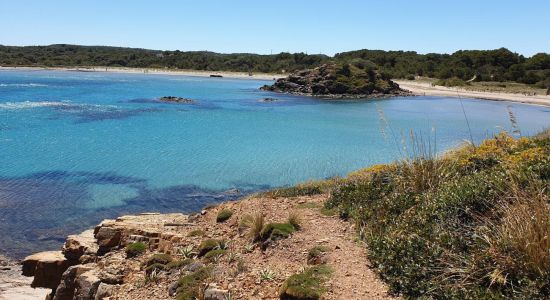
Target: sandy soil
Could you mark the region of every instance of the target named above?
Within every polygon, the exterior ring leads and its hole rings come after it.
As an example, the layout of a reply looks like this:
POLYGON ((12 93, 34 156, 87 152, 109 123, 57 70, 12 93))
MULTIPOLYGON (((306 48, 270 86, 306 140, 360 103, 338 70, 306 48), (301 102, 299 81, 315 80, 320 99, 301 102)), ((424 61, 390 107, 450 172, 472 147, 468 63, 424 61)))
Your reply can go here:
MULTIPOLYGON (((216 264, 216 276, 212 279, 217 285, 231 291, 234 299, 278 299, 279 290, 285 279, 307 267, 307 251, 318 244, 327 247, 326 262, 333 272, 326 285, 326 294, 321 298, 325 300, 384 299, 395 299, 387 293, 387 287, 369 267, 366 247, 357 241, 353 225, 340 219, 336 216, 324 216, 320 211, 326 196, 319 196, 292 198, 250 198, 239 201, 227 203, 209 209, 192 226, 180 228, 182 234, 198 229, 205 230, 206 236, 200 237, 188 237, 181 245, 197 245, 206 238, 226 239, 231 241, 229 250, 245 263, 246 270, 235 274, 235 263, 230 262, 227 255, 216 264), (302 228, 287 239, 280 240, 263 251, 259 248, 249 251, 245 247, 251 243, 247 233, 238 231, 239 220, 248 215, 259 213, 265 214, 266 222, 286 222, 290 211, 296 212, 302 219, 302 228), (217 212, 224 208, 234 211, 233 217, 224 223, 216 223, 217 212), (274 275, 272 280, 260 280, 260 270, 270 270, 274 275)), ((134 271, 111 299, 171 299, 167 292, 169 285, 177 280, 178 274, 164 275, 155 283, 145 283, 143 273, 137 262, 133 267, 134 271)))
POLYGON ((550 96, 543 95, 529 96, 520 94, 504 93, 483 92, 479 91, 470 91, 459 88, 451 88, 440 86, 433 86, 429 83, 400 80, 393 80, 399 84, 401 88, 408 90, 417 95, 436 96, 458 97, 482 99, 500 101, 507 101, 516 102, 546 106, 550 106, 550 96))
POLYGON ((117 73, 140 74, 150 74, 173 75, 178 75, 202 77, 210 77, 210 75, 220 75, 226 78, 262 80, 272 80, 284 77, 286 76, 280 74, 258 73, 249 74, 244 72, 214 71, 184 70, 157 69, 149 68, 136 68, 114 67, 48 67, 50 68, 42 67, 4 67, 0 66, 0 70, 48 70, 69 71, 92 72, 108 72, 117 73))

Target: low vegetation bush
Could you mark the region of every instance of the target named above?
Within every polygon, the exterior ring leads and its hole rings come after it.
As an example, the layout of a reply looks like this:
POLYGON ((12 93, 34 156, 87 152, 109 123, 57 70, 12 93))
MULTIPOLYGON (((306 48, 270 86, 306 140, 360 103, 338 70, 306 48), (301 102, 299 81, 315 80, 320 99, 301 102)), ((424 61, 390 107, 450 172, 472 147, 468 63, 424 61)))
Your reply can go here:
POLYGON ((202 257, 210 261, 216 260, 217 259, 222 256, 226 254, 227 250, 223 249, 214 249, 216 250, 212 250, 206 253, 206 254, 202 257))
POLYGON ((219 224, 220 223, 227 221, 233 214, 233 213, 231 210, 227 209, 222 209, 218 214, 216 218, 216 220, 219 224))
POLYGON ((177 295, 176 300, 188 300, 201 299, 203 290, 203 284, 210 278, 212 271, 212 266, 207 266, 201 268, 194 272, 184 276, 180 277, 178 282, 177 295))
POLYGON ((135 243, 128 244, 125 249, 126 255, 129 258, 138 256, 142 254, 146 251, 147 247, 145 243, 139 242, 133 242, 135 243))
POLYGON ((161 253, 157 253, 148 258, 145 262, 146 267, 147 266, 150 266, 154 264, 158 264, 165 265, 173 261, 173 259, 170 255, 161 253))
POLYGON ((300 273, 290 276, 283 284, 280 290, 280 299, 284 300, 301 299, 306 299, 311 300, 320 299, 322 295, 326 292, 326 288, 323 285, 330 276, 331 270, 327 265, 321 265, 309 268, 300 273))
POLYGON ((213 250, 221 248, 220 247, 220 240, 212 239, 209 239, 202 241, 198 248, 198 256, 201 257, 213 250))
POLYGON ((294 226, 288 223, 269 223, 265 225, 260 233, 259 237, 261 241, 274 240, 288 237, 296 230, 294 226))
POLYGON ((547 299, 550 295, 550 166, 550 139, 542 133, 539 137, 514 139, 506 134, 500 134, 476 147, 467 146, 438 158, 418 157, 383 167, 376 167, 351 176, 336 187, 326 205, 327 209, 337 209, 340 215, 355 221, 361 238, 368 244, 370 261, 384 280, 389 283, 391 292, 407 296, 440 299, 547 299))
POLYGON ((188 258, 181 260, 175 260, 170 262, 166 264, 164 268, 165 270, 180 269, 192 263, 195 260, 188 258))

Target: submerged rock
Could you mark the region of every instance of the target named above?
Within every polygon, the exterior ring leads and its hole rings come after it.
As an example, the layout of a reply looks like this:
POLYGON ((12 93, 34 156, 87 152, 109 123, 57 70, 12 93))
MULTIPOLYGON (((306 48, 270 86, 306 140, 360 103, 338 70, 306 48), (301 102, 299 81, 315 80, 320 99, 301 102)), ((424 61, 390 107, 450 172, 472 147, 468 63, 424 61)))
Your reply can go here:
POLYGON ((260 102, 267 103, 279 101, 277 98, 267 97, 265 98, 263 98, 258 101, 260 102))
POLYGON ((159 98, 159 100, 163 102, 180 103, 186 103, 188 104, 195 103, 195 101, 191 99, 179 97, 173 96, 164 96, 159 98))

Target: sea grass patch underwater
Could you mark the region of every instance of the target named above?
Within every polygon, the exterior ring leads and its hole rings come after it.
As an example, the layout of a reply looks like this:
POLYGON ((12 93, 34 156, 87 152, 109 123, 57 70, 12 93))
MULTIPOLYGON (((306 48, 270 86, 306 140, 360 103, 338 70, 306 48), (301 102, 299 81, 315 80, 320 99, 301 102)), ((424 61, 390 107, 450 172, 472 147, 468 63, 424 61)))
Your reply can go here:
POLYGON ((550 139, 547 132, 533 138, 514 138, 504 133, 486 140, 476 147, 467 146, 437 158, 419 157, 384 166, 376 166, 353 174, 335 186, 325 207, 338 209, 341 216, 351 219, 356 223, 360 236, 367 244, 371 262, 382 278, 389 283, 391 292, 409 297, 423 297, 439 299, 548 299, 550 295, 550 193, 548 189, 550 181, 550 139))

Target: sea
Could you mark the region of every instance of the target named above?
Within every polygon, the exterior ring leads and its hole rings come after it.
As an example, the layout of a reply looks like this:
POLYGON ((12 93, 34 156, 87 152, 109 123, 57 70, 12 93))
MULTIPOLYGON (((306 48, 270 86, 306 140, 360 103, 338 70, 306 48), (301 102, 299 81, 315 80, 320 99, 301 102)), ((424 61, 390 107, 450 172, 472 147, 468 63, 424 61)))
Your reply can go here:
POLYGON ((1 70, 0 75, 0 253, 13 258, 20 258, 33 252, 60 248, 66 236, 94 226, 104 219, 140 212, 173 212, 194 213, 207 205, 236 199, 258 191, 289 186, 302 182, 346 175, 353 170, 410 157, 422 152, 441 153, 467 142, 477 143, 501 131, 524 136, 532 135, 550 126, 550 108, 500 101, 417 96, 367 100, 333 100, 269 93, 258 88, 273 81, 167 75, 38 70, 1 70), (176 96, 192 99, 194 103, 166 103, 158 100, 164 96, 176 96), (420 152, 413 140, 425 146, 420 152))

